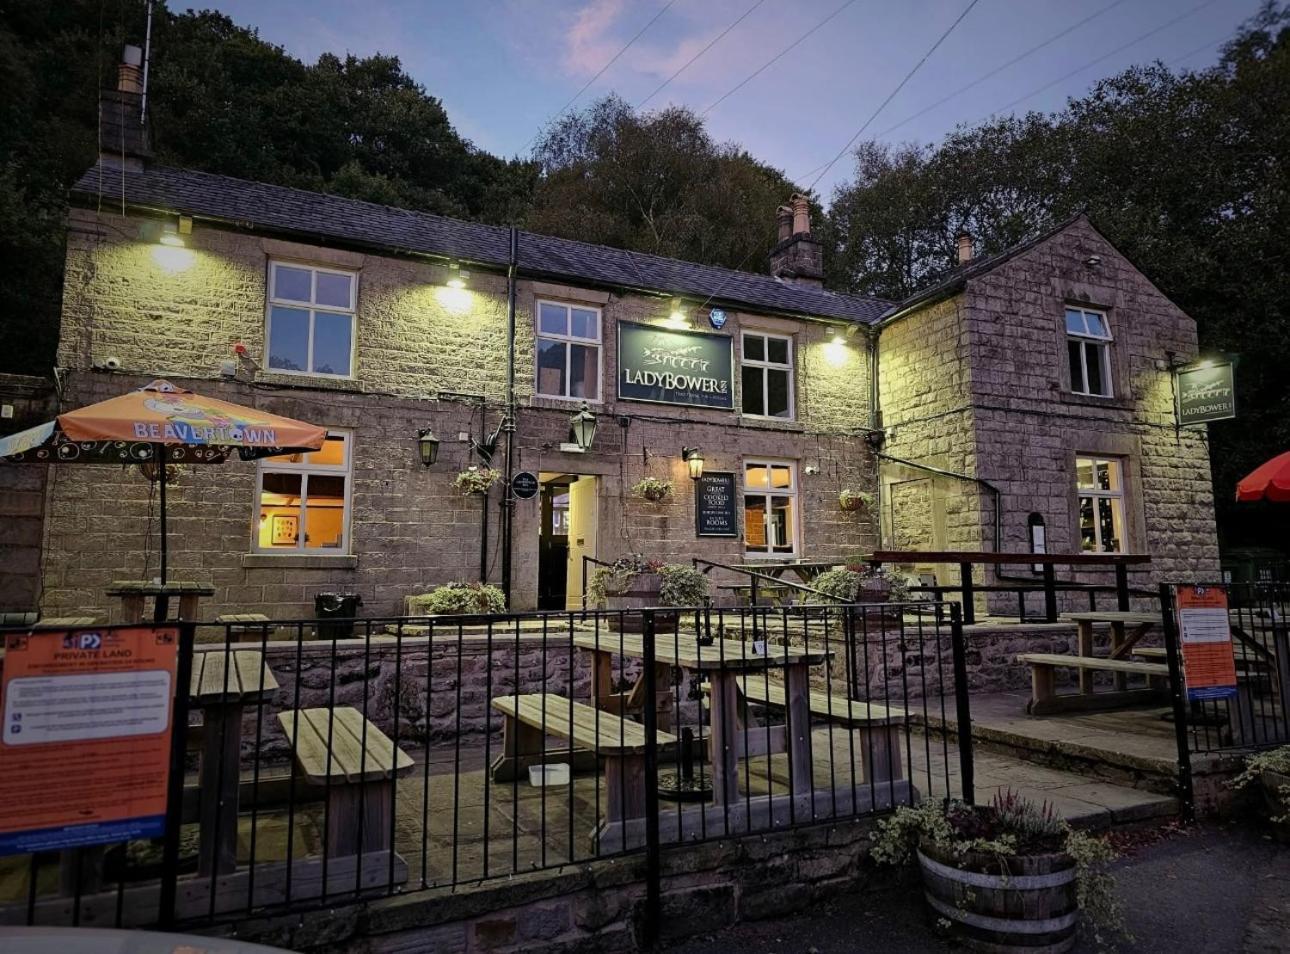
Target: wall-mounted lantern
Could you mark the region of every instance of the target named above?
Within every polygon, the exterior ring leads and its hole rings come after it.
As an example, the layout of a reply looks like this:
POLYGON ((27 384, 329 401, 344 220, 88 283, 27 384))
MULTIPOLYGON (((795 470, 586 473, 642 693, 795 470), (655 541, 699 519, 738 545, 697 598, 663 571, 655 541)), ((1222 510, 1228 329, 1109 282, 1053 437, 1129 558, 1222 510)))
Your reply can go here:
POLYGON ((683 447, 682 452, 682 456, 688 468, 690 478, 696 481, 703 477, 704 465, 704 458, 700 449, 696 447, 683 447))
POLYGON ((437 460, 440 445, 440 441, 431 428, 423 428, 418 431, 417 441, 420 458, 424 467, 431 467, 437 460))
POLYGON ((597 417, 590 409, 587 403, 583 402, 579 411, 570 417, 570 428, 573 441, 582 452, 589 450, 593 443, 597 425, 597 417))

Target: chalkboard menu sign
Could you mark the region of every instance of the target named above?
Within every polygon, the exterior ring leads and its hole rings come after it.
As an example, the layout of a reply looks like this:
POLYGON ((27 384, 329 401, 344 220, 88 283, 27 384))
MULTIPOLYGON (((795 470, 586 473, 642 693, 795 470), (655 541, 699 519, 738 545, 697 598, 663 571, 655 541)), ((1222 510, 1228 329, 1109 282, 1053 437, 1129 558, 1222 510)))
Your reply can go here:
POLYGON ((698 536, 738 537, 735 475, 730 472, 706 472, 696 483, 696 532, 698 536))

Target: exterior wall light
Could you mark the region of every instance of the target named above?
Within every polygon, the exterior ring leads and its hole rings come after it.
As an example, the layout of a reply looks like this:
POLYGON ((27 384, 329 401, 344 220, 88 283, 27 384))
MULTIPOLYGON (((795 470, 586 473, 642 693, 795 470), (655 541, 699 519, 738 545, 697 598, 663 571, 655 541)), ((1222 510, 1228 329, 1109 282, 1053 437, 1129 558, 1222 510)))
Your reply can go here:
POLYGON ((579 411, 570 417, 570 428, 574 443, 583 452, 587 451, 593 443, 597 425, 597 417, 590 409, 587 403, 583 402, 579 411))
POLYGON ((849 354, 844 334, 841 329, 835 329, 831 340, 825 345, 824 354, 831 365, 841 365, 847 361, 849 354))
POLYGON ((171 224, 167 224, 163 226, 158 239, 159 243, 166 246, 181 248, 186 247, 185 241, 178 231, 177 227, 171 224))
POLYGON ((424 428, 418 431, 417 441, 420 458, 424 467, 431 467, 437 460, 440 445, 440 441, 431 428, 424 428))
POLYGON ((682 452, 683 459, 687 465, 691 479, 697 481, 703 476, 704 466, 704 458, 700 449, 696 447, 683 447, 682 452))

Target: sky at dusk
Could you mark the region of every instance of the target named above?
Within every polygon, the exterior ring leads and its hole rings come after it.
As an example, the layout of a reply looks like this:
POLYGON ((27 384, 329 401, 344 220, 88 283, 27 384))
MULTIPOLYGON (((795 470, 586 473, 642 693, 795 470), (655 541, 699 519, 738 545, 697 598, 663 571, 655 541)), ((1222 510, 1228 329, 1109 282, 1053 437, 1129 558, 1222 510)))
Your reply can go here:
MULTIPOLYGON (((967 0, 677 0, 462 0, 207 0, 213 6, 309 63, 324 52, 398 55, 410 74, 443 103, 460 133, 496 155, 526 154, 540 129, 648 23, 648 29, 573 103, 574 110, 611 91, 646 109, 681 103, 705 115, 709 130, 717 140, 736 142, 804 185, 813 181, 971 1, 967 0), (726 99, 722 97, 827 17, 828 21, 726 99), (698 53, 697 59, 659 92, 655 90, 698 53)), ((1160 60, 1175 69, 1200 69, 1216 60, 1220 45, 1259 7, 1259 0, 981 0, 861 136, 893 142, 937 140, 959 123, 973 123, 994 114, 1056 109, 1103 77, 1135 64, 1160 60)), ((847 155, 820 177, 817 188, 825 200, 852 169, 847 155)))

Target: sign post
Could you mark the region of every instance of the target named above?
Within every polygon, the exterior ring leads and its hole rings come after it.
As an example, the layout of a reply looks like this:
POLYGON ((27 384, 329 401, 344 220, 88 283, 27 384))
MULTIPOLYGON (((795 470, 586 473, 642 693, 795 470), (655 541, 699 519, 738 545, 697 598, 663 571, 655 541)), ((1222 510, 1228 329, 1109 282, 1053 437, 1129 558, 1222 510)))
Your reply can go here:
POLYGON ((7 635, 0 703, 0 855, 49 851, 161 836, 165 832, 179 638, 178 627, 139 627, 33 632, 7 635))
POLYGON ((1209 422, 1234 418, 1236 414, 1234 386, 1234 366, 1231 360, 1205 361, 1175 371, 1177 402, 1177 418, 1179 426, 1199 425, 1209 422))
POLYGON ((1228 611, 1226 588, 1213 586, 1178 586, 1176 592, 1178 623, 1184 680, 1189 701, 1231 699, 1237 695, 1237 679, 1228 611))

